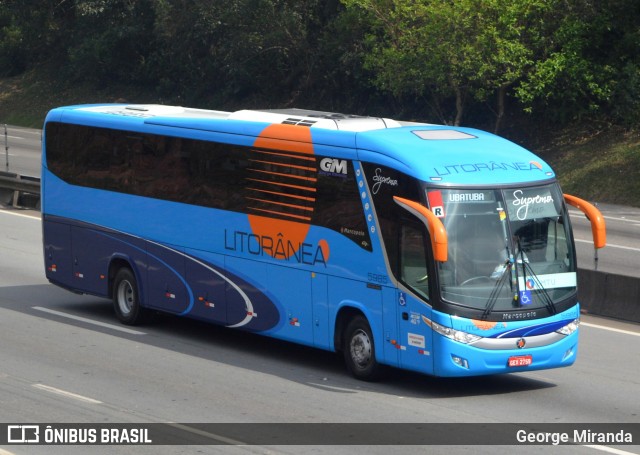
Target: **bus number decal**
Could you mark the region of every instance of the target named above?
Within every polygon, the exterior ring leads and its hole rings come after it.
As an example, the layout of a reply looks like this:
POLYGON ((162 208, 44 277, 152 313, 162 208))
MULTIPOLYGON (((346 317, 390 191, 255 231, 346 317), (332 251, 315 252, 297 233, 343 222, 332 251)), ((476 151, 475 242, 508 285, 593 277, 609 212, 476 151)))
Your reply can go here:
POLYGON ((372 273, 368 273, 368 281, 375 283, 382 284, 387 284, 388 282, 388 277, 385 275, 378 274, 372 273))

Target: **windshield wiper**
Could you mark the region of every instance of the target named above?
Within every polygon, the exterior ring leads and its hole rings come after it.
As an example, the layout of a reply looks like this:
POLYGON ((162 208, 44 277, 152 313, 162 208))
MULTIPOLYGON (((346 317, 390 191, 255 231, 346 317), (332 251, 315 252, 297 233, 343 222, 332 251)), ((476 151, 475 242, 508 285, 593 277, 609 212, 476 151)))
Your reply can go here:
POLYGON ((505 282, 510 277, 511 273, 511 268, 514 264, 510 258, 507 258, 503 265, 504 269, 500 277, 494 286, 488 299, 484 310, 481 317, 482 319, 486 319, 491 314, 492 310, 496 303, 505 282))
POLYGON ((520 306, 522 306, 521 292, 525 292, 527 285, 527 270, 528 270, 533 280, 535 285, 534 289, 540 292, 542 297, 543 302, 550 314, 554 314, 557 312, 553 300, 543 285, 526 257, 521 245, 519 236, 517 239, 517 245, 519 250, 520 260, 522 264, 523 283, 525 288, 525 290, 518 289, 519 301, 520 306))
MULTIPOLYGON (((555 305, 551 297, 546 289, 542 284, 538 276, 534 271, 531 265, 527 261, 526 266, 535 284, 535 290, 540 292, 543 301, 545 306, 550 314, 556 314, 557 312, 555 305)), ((526 281, 525 284, 526 287, 526 281)))
POLYGON ((514 259, 511 253, 509 238, 506 222, 506 214, 500 204, 497 209, 500 213, 505 215, 500 217, 502 232, 505 243, 505 249, 507 253, 507 257, 504 263, 495 270, 494 274, 498 272, 498 268, 503 268, 500 276, 494 286, 490 294, 481 317, 482 319, 486 319, 491 313, 495 305, 506 280, 509 279, 511 295, 514 295, 514 281, 513 272, 515 272, 515 281, 517 287, 517 268, 514 268, 514 259))
MULTIPOLYGON (((520 257, 520 261, 522 264, 523 283, 526 290, 527 277, 526 270, 526 264, 528 264, 528 258, 525 257, 525 254, 521 244, 520 236, 516 236, 517 242, 518 253, 516 255, 516 259, 519 253, 520 257)), ((521 307, 523 305, 521 292, 524 292, 519 287, 519 279, 518 282, 518 295, 519 297, 518 302, 521 307)), ((517 263, 516 266, 517 268, 517 263)))

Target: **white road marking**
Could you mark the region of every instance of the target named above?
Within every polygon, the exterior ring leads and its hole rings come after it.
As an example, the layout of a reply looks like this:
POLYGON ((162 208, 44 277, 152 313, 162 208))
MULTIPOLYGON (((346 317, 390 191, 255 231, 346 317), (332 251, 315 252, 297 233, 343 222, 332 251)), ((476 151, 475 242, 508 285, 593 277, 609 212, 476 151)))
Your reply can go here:
MULTIPOLYGON (((620 245, 611 244, 607 243, 605 247, 606 248, 616 248, 633 251, 640 251, 640 248, 629 247, 620 245)), ((580 243, 586 243, 593 244, 593 240, 589 240, 577 239, 576 237, 575 242, 580 243)))
MULTIPOLYGON (((636 220, 631 218, 621 217, 616 217, 607 215, 603 215, 603 219, 608 219, 614 221, 618 221, 636 223, 640 223, 640 220, 636 220)), ((575 216, 584 215, 582 212, 578 211, 570 210, 569 212, 571 216, 575 216)))
POLYGON ((94 404, 102 404, 102 402, 98 400, 70 392, 60 389, 42 384, 33 384, 32 387, 49 392, 58 395, 84 402, 94 404))
POLYGON ((639 455, 636 453, 618 449, 610 447, 598 445, 584 445, 584 447, 585 447, 601 451, 618 455, 639 455))
POLYGON ((0 210, 0 213, 5 214, 7 214, 20 217, 33 219, 38 221, 41 219, 40 216, 32 215, 27 214, 14 211, 4 210, 0 210))
POLYGON ((640 337, 640 333, 626 330, 620 329, 589 323, 583 322, 581 321, 579 325, 584 326, 601 329, 618 333, 640 337))
POLYGON ((246 442, 240 441, 206 431, 195 428, 188 425, 172 422, 167 424, 179 429, 195 434, 209 438, 212 440, 221 442, 227 444, 239 446, 240 445, 246 445, 246 442))
POLYGON ((95 325, 119 331, 130 334, 137 335, 146 335, 146 333, 117 325, 110 324, 74 315, 42 307, 36 306, 33 309, 51 314, 95 325))

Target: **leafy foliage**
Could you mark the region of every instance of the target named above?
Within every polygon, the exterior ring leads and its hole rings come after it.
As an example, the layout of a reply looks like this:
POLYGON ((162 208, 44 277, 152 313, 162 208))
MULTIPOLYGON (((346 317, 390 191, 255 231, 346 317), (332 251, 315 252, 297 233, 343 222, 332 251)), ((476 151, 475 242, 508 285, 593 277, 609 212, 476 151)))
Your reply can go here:
POLYGON ((506 119, 523 118, 562 125, 583 118, 598 118, 629 126, 640 120, 640 3, 635 0, 611 0, 605 3, 588 0, 203 0, 0 0, 0 76, 8 78, 36 68, 46 68, 50 75, 71 84, 92 85, 99 89, 125 85, 156 94, 158 101, 219 108, 258 106, 294 106, 404 117, 458 124, 463 123, 502 128, 506 119))

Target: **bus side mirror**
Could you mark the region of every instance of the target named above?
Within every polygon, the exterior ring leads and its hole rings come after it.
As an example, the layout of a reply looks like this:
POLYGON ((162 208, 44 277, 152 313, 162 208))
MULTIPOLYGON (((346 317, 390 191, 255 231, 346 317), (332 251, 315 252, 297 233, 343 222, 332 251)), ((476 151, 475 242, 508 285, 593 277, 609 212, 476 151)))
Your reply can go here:
POLYGON ((433 214, 428 208, 414 201, 394 196, 394 201, 403 208, 415 216, 425 224, 429 233, 434 259, 439 262, 447 262, 448 243, 446 230, 440 219, 433 214))
POLYGON ((581 199, 571 195, 564 194, 564 198, 566 203, 577 208, 583 212, 591 224, 594 246, 595 249, 603 248, 606 244, 606 230, 605 221, 600 211, 593 205, 581 199))

